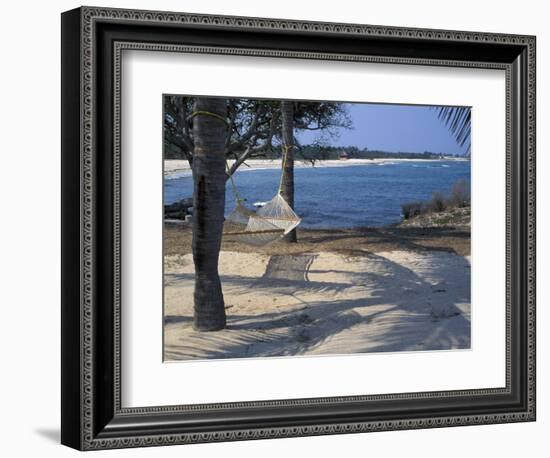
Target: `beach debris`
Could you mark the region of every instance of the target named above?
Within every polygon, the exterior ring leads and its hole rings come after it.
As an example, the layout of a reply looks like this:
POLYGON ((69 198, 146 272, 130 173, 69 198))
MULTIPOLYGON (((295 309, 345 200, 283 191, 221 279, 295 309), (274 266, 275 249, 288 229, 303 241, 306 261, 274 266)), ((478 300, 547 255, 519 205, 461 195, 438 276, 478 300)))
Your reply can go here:
POLYGON ((431 309, 430 314, 432 318, 432 321, 438 321, 439 319, 450 318, 461 315, 461 311, 453 304, 435 304, 437 305, 432 305, 431 309))
POLYGON ((432 292, 433 293, 443 293, 447 292, 446 286, 447 288, 447 286, 445 282, 440 282, 431 286, 432 292))
POLYGON ((297 320, 298 324, 309 324, 313 322, 314 321, 309 314, 305 313, 299 315, 298 316, 297 320))
POLYGON ((164 205, 164 219, 175 219, 186 220, 186 217, 191 215, 193 212, 193 199, 191 197, 182 199, 171 204, 164 205))

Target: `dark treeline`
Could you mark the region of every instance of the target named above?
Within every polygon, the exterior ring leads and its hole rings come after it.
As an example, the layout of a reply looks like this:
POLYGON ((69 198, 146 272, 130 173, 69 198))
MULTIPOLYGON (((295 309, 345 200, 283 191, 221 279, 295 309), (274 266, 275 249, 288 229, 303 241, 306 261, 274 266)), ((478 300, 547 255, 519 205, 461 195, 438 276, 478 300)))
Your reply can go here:
MULTIPOLYGON (((400 151, 396 152, 377 150, 370 150, 366 148, 359 148, 355 146, 343 146, 345 147, 318 145, 313 144, 309 145, 297 145, 295 151, 295 159, 309 161, 347 159, 383 159, 387 158, 392 159, 438 159, 442 157, 468 157, 468 155, 453 154, 441 152, 436 152, 426 151, 422 153, 400 151)), ((281 158, 281 147, 277 145, 263 152, 262 156, 255 156, 256 158, 273 159, 281 158)), ((185 159, 181 152, 168 146, 165 150, 166 159, 185 159)))
MULTIPOLYGON (((449 157, 454 155, 441 152, 433 152, 427 151, 420 153, 402 151, 394 152, 378 150, 371 150, 367 148, 359 148, 356 146, 343 146, 307 145, 298 146, 295 153, 296 157, 305 160, 324 160, 347 159, 377 159, 381 158, 420 159, 437 159, 445 156, 449 157)), ((276 153, 273 157, 277 157, 276 153)))

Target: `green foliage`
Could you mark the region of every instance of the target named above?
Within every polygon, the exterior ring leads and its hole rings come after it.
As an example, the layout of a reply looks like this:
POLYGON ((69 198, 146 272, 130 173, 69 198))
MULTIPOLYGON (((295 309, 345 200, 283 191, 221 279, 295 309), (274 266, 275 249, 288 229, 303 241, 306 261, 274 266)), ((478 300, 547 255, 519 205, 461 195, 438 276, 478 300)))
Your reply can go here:
POLYGON ((432 198, 429 202, 427 208, 432 212, 436 212, 436 213, 444 211, 447 207, 447 203, 444 195, 440 192, 435 192, 432 194, 432 198))
POLYGON ((420 201, 414 201, 412 202, 405 203, 401 205, 401 209, 404 219, 409 219, 419 215, 423 213, 424 209, 424 203, 420 201))
POLYGON ((404 219, 408 219, 425 214, 440 213, 457 208, 464 208, 470 206, 470 195, 468 183, 463 179, 458 181, 454 184, 448 197, 441 192, 437 192, 433 193, 432 197, 428 202, 414 201, 405 203, 401 205, 402 214, 404 219))
MULTIPOLYGON (((418 153, 408 152, 392 152, 377 150, 370 150, 367 148, 359 148, 356 146, 331 146, 320 143, 305 145, 298 145, 295 154, 296 158, 308 161, 325 160, 339 160, 344 152, 348 159, 366 159, 370 160, 379 159, 410 159, 414 160, 437 159, 441 158, 441 153, 429 152, 418 153)), ((272 159, 280 157, 280 149, 277 145, 271 151, 266 153, 266 158, 272 159)))
POLYGON ((468 145, 467 152, 470 153, 471 125, 471 107, 447 106, 443 106, 441 107, 434 107, 438 113, 438 117, 448 128, 455 138, 458 145, 462 147, 467 144, 468 145))
POLYGON ((468 185, 466 181, 462 179, 458 181, 454 184, 449 197, 448 202, 451 207, 457 207, 462 208, 470 205, 470 190, 468 185))
MULTIPOLYGON (((228 134, 225 156, 232 159, 260 157, 280 157, 281 132, 282 124, 280 108, 281 100, 261 99, 226 99, 228 134)), ((167 95, 164 99, 164 119, 163 123, 164 139, 164 154, 167 159, 186 159, 192 161, 194 139, 192 131, 194 97, 167 95)), ((350 128, 352 123, 347 112, 346 104, 333 102, 294 101, 294 131, 318 131, 326 137, 335 138, 339 128, 350 128)))

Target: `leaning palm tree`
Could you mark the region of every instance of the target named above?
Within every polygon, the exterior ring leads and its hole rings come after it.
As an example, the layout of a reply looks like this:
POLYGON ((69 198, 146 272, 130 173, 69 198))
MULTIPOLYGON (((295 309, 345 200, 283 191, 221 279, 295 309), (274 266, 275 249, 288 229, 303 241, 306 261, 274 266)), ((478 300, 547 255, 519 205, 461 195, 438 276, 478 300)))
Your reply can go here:
POLYGON ((469 145, 465 154, 469 155, 471 146, 470 142, 471 134, 471 108, 469 107, 445 106, 435 108, 438 113, 438 118, 446 125, 460 147, 464 147, 465 143, 469 145))
POLYGON ((224 219, 226 173, 225 168, 225 148, 228 132, 225 120, 227 115, 227 100, 218 98, 195 98, 193 110, 193 130, 194 146, 192 166, 194 185, 193 205, 194 209, 192 249, 195 268, 194 309, 194 328, 200 331, 213 331, 223 329, 226 324, 225 305, 218 270, 218 264, 224 219))

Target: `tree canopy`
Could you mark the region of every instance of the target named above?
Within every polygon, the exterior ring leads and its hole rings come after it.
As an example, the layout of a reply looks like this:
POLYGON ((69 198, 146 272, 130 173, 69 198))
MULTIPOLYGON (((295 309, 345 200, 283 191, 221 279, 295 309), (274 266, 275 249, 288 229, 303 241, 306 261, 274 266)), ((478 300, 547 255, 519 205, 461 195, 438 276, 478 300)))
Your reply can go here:
MULTIPOLYGON (((228 99, 226 118, 229 131, 225 144, 225 157, 234 161, 227 175, 233 174, 248 158, 265 157, 267 152, 276 152, 281 142, 281 123, 280 100, 246 99, 228 99)), ((193 129, 192 129, 194 97, 170 95, 164 97, 164 128, 165 158, 186 158, 192 165, 194 146, 193 129)), ((294 101, 294 127, 296 131, 305 130, 318 131, 324 135, 335 136, 337 127, 351 127, 352 122, 347 112, 345 104, 333 102, 294 101)), ((295 145, 299 145, 295 137, 295 145)))

